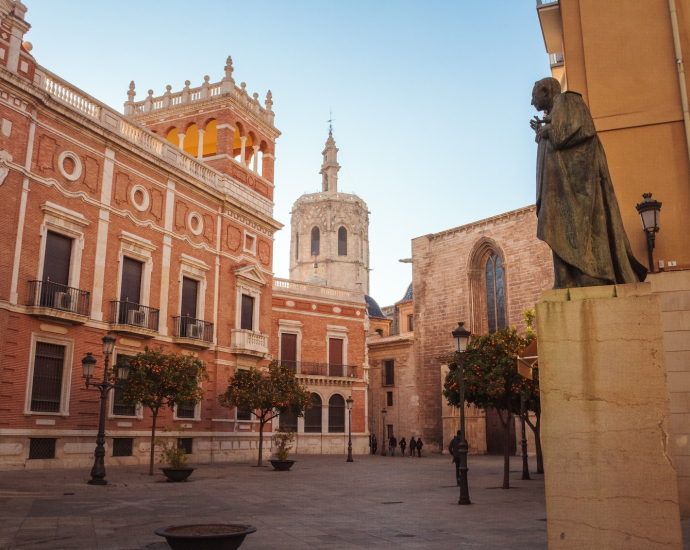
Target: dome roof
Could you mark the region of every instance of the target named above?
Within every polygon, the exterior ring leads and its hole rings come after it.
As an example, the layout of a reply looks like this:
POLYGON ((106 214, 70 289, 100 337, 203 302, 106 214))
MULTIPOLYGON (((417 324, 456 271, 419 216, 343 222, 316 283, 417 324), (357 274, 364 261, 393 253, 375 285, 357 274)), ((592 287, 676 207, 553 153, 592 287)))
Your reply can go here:
POLYGON ((397 303, 402 303, 412 301, 413 299, 413 286, 411 281, 406 291, 404 297, 397 303))
POLYGON ((367 313, 370 318, 377 318, 388 319, 383 313, 377 302, 370 296, 365 294, 365 300, 367 304, 367 313))

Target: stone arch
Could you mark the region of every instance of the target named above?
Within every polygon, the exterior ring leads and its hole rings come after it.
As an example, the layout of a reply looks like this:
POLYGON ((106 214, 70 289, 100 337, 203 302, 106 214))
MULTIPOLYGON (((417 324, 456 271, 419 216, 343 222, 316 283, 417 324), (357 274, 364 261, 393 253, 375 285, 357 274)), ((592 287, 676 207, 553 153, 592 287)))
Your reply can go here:
POLYGON ((486 272, 487 262, 494 253, 499 258, 503 272, 504 306, 506 327, 510 324, 509 316, 507 284, 508 266, 505 253, 497 241, 489 237, 484 236, 475 243, 469 255, 467 264, 468 284, 470 292, 470 330, 478 334, 488 333, 489 329, 487 307, 486 272))
POLYGON ((312 407, 305 412, 304 431, 306 433, 323 433, 323 428, 322 415, 323 399, 321 395, 317 392, 311 392, 312 407))
POLYGON ((183 150, 192 156, 196 157, 198 153, 199 138, 200 136, 196 122, 191 122, 186 125, 184 134, 185 134, 183 145, 183 150))
POLYGON ((203 147, 203 156, 214 156, 217 152, 218 132, 217 128, 218 122, 216 118, 208 118, 203 125, 204 130, 203 147))
POLYGON ((341 394, 336 392, 329 397, 328 406, 328 433, 345 433, 345 419, 346 411, 345 398, 341 394))
POLYGON ((310 256, 319 256, 321 251, 321 235, 322 231, 318 224, 315 224, 310 231, 310 256))
POLYGON ((163 134, 167 140, 175 146, 179 148, 179 132, 176 126, 169 126, 163 134))
POLYGON ((340 225, 337 232, 338 246, 338 256, 348 256, 348 228, 344 225, 340 225))

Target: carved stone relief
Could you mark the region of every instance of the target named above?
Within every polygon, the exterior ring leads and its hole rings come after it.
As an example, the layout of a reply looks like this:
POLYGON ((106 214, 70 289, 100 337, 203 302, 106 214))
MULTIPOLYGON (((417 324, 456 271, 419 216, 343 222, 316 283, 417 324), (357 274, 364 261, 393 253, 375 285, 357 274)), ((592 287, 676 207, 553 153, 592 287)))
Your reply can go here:
POLYGON ((95 192, 99 189, 100 171, 100 164, 97 159, 89 156, 86 156, 84 160, 85 169, 84 182, 87 188, 93 192, 95 192))
POLYGON ((242 232, 235 226, 229 225, 227 229, 227 246, 231 251, 235 251, 239 250, 241 243, 242 232))
POLYGON ((270 265, 270 246, 263 240, 259 242, 258 250, 259 258, 262 264, 266 266, 270 265))
POLYGON ((153 188, 151 191, 151 205, 150 210, 151 214, 155 217, 157 221, 160 221, 162 217, 163 203, 163 194, 158 188, 153 188))
POLYGON ((215 228, 214 217, 208 214, 203 215, 204 222, 204 226, 203 237, 208 243, 212 243, 214 239, 214 234, 215 228))
POLYGON ((176 202, 175 217, 175 228, 179 230, 186 228, 186 220, 188 208, 185 202, 179 200, 176 202))
POLYGON ((37 161, 38 169, 41 173, 50 173, 54 172, 54 157, 57 150, 57 141, 49 136, 41 135, 39 139, 38 157, 37 161))

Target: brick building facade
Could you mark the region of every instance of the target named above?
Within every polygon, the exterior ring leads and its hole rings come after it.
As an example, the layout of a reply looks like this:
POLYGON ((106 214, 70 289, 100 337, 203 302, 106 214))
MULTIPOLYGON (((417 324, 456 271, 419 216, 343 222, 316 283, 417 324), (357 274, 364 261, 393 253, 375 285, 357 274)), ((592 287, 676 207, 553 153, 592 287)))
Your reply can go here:
MULTIPOLYGON (((263 106, 232 79, 233 65, 228 57, 223 80, 212 85, 208 76, 199 88, 186 88, 136 102, 134 83, 130 85, 124 116, 39 66, 22 38, 29 26, 24 19, 26 9, 20 1, 1 0, 0 9, 0 118, 0 199, 7 214, 0 219, 0 377, 0 467, 47 467, 91 464, 100 403, 96 390, 84 388, 80 361, 88 351, 98 358, 96 377, 103 366, 101 337, 110 330, 117 338, 113 359, 138 353, 146 346, 197 356, 206 363, 209 379, 203 383, 205 398, 197 407, 161 412, 159 427, 186 427, 194 461, 246 459, 256 454, 257 424, 245 413, 220 407, 217 399, 236 369, 266 365, 278 352, 279 319, 301 319, 274 312, 273 234, 283 226, 273 218, 273 170, 276 130, 270 91, 263 106)), ((151 418, 149 411, 120 405, 113 391, 109 394, 107 429, 108 462, 135 463, 147 460, 151 418), (129 453, 113 459, 114 449, 130 448, 129 453)), ((303 316, 304 332, 327 338, 328 324, 346 326, 351 368, 347 373, 318 372, 314 379, 363 383, 363 307, 356 313, 356 298, 341 300, 342 313, 331 324, 331 316, 303 316)), ((353 396, 355 431, 365 432, 365 399, 353 396)), ((318 311, 324 301, 334 312, 330 297, 309 301, 318 311)))

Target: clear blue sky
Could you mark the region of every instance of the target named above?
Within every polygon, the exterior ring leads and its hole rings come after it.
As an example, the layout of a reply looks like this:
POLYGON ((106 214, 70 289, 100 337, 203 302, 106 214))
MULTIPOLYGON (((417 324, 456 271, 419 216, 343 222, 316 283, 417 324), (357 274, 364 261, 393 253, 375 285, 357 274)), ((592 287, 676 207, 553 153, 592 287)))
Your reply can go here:
POLYGON ((335 1, 267 0, 252 3, 222 0, 162 1, 24 0, 32 28, 28 35, 37 62, 121 112, 130 80, 135 80, 140 101, 150 87, 160 96, 168 83, 177 92, 188 78, 197 87, 208 74, 215 83, 222 78, 226 55, 233 55, 235 82, 246 82, 249 93, 258 92, 262 100, 269 88, 273 93, 276 126, 283 132, 276 145, 275 218, 287 226, 275 236, 274 269, 276 276, 288 278, 291 204, 304 192, 315 192, 320 186, 321 153, 327 134, 329 108, 333 108, 334 136, 340 150, 340 190, 357 194, 367 202, 370 211, 371 293, 382 306, 401 299, 411 279, 411 266, 397 261, 411 256, 411 239, 534 203, 536 145, 528 121, 536 113, 530 105, 532 83, 550 73, 533 0, 453 1, 335 1))

